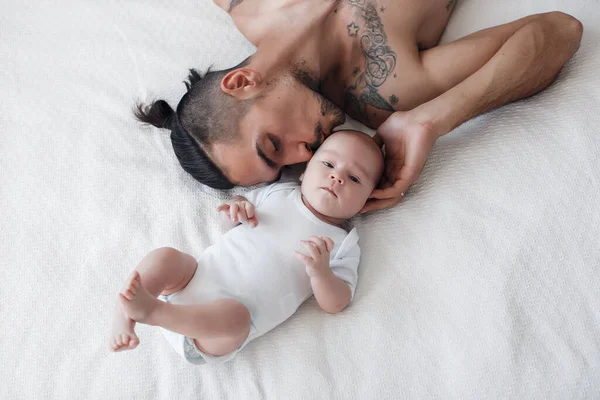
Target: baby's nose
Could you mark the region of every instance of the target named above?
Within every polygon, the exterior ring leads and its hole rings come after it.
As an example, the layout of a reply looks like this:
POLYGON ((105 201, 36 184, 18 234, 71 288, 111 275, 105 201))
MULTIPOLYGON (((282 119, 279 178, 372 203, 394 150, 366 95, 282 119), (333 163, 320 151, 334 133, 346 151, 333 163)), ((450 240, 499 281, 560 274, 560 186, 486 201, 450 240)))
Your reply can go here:
POLYGON ((342 178, 336 174, 332 173, 331 175, 330 173, 330 179, 336 181, 340 184, 342 184, 344 183, 342 178))

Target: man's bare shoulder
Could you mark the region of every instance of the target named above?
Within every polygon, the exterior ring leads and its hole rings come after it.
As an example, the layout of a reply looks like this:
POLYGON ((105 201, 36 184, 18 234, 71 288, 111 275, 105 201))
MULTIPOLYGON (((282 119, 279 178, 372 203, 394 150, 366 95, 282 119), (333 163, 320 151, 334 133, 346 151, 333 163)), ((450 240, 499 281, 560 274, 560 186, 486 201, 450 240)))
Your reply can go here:
POLYGON ((327 15, 335 5, 335 1, 311 0, 212 0, 219 6, 228 12, 237 28, 251 43, 258 47, 263 41, 282 42, 292 37, 298 42, 302 32, 309 34, 317 21, 327 15))

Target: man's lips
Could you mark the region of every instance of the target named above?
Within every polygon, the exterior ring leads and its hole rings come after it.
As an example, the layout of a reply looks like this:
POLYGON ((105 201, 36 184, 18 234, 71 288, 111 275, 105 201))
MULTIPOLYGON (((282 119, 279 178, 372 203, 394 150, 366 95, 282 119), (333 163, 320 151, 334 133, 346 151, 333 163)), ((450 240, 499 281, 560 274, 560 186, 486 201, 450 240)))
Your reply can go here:
POLYGON ((320 188, 330 193, 337 198, 338 197, 334 190, 333 189, 333 188, 324 187, 320 188))

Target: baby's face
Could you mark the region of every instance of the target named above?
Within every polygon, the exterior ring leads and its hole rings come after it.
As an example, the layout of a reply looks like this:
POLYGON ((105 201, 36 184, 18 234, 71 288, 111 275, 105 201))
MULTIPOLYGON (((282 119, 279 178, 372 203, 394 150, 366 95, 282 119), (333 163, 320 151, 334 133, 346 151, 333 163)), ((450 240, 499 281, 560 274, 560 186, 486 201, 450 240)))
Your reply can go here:
POLYGON ((349 131, 339 131, 327 138, 309 162, 303 175, 301 189, 303 196, 314 209, 325 216, 342 219, 347 219, 352 217, 360 211, 378 182, 383 170, 383 155, 373 140, 367 135, 359 132, 349 131))

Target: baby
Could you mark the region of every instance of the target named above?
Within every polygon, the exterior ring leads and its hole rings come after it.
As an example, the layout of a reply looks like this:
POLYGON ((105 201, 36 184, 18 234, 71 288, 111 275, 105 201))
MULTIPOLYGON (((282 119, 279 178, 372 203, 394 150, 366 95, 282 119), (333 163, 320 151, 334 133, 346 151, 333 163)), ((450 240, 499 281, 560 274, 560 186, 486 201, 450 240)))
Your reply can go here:
POLYGON ((119 295, 109 344, 113 351, 133 349, 140 343, 134 329, 136 322, 159 326, 176 351, 188 361, 195 364, 217 364, 230 360, 250 341, 268 332, 289 318, 306 299, 314 294, 320 308, 329 313, 338 313, 349 304, 355 292, 360 252, 356 228, 348 232, 342 228, 343 223, 361 210, 378 182, 384 167, 383 155, 374 141, 368 135, 354 131, 340 131, 327 138, 309 162, 300 179, 302 183, 278 183, 246 193, 246 197, 237 197, 218 207, 218 211, 226 213, 231 220, 241 224, 230 230, 215 244, 206 249, 199 260, 172 248, 163 248, 152 251, 144 258, 126 281, 119 295))

